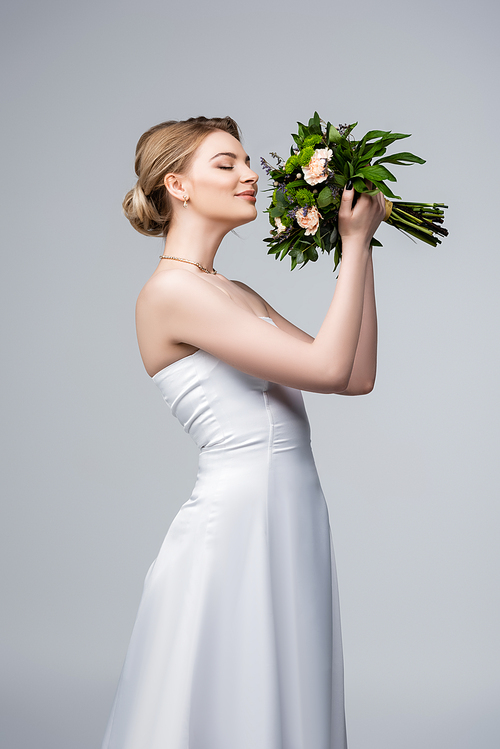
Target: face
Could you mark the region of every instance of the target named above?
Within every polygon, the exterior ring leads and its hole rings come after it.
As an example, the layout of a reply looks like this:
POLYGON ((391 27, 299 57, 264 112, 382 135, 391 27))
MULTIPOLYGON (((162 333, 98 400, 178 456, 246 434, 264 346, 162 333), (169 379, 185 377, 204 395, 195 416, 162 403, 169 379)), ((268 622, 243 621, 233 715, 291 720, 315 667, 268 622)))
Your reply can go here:
POLYGON ((181 179, 189 198, 190 211, 195 211, 211 221, 220 222, 227 230, 254 220, 257 216, 256 199, 258 175, 250 169, 250 159, 237 139, 225 131, 217 130, 207 135, 195 153, 188 173, 181 179))

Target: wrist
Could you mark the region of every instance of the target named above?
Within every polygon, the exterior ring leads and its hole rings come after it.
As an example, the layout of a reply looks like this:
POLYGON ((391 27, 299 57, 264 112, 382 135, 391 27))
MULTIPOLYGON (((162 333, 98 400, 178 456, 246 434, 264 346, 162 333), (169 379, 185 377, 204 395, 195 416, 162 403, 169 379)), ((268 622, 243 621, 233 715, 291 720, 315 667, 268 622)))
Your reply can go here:
POLYGON ((344 255, 345 252, 350 253, 356 252, 357 253, 362 253, 371 254, 371 238, 367 239, 363 239, 356 237, 351 237, 347 236, 349 237, 342 238, 342 254, 344 255))

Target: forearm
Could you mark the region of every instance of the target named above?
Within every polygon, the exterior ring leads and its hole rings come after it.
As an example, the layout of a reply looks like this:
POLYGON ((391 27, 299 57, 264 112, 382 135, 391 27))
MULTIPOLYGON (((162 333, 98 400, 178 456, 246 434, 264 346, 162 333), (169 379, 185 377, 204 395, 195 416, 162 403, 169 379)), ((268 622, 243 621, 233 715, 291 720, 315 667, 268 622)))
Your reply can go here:
POLYGON ((353 395, 366 394, 373 389, 376 375, 377 355, 377 319, 374 284, 373 264, 371 254, 366 269, 362 320, 358 343, 351 375, 347 389, 341 394, 346 395, 353 395))
POLYGON ((371 252, 367 243, 351 239, 346 245, 333 298, 323 323, 312 346, 321 351, 321 357, 330 373, 329 378, 335 384, 330 392, 345 392, 349 385, 352 375, 363 324, 368 267, 371 260, 371 252))

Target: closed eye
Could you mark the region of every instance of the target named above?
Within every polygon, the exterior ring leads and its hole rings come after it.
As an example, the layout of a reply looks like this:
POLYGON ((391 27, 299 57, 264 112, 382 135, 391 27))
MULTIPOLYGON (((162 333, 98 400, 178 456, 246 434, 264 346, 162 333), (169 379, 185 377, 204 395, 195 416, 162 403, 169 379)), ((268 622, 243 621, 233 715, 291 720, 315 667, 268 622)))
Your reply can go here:
POLYGON ((218 168, 226 170, 230 170, 234 169, 234 166, 221 166, 218 168))

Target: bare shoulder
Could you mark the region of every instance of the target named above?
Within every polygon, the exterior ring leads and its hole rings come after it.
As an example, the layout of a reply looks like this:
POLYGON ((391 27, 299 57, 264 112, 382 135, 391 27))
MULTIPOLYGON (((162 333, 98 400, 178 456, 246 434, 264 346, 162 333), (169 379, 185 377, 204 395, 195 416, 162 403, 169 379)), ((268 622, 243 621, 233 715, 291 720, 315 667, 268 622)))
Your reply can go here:
POLYGON ((137 300, 137 309, 144 307, 168 307, 169 304, 174 304, 178 301, 179 297, 185 297, 186 294, 197 294, 204 291, 204 281, 194 274, 188 271, 181 269, 171 269, 171 270, 154 273, 148 280, 141 290, 137 300))

